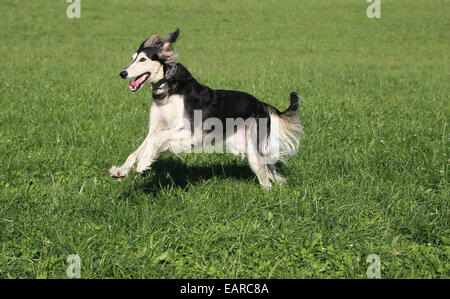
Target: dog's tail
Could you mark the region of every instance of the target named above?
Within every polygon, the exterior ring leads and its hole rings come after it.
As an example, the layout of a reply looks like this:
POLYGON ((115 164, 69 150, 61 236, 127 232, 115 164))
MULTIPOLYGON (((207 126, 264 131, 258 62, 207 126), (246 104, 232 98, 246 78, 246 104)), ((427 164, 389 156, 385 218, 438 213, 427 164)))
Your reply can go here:
POLYGON ((284 161, 287 156, 294 155, 298 150, 300 143, 300 139, 303 134, 303 129, 300 121, 300 117, 298 112, 299 108, 299 99, 304 99, 294 92, 290 92, 290 105, 288 109, 282 112, 271 106, 269 106, 270 123, 270 133, 266 145, 265 156, 272 160, 285 162, 284 161))

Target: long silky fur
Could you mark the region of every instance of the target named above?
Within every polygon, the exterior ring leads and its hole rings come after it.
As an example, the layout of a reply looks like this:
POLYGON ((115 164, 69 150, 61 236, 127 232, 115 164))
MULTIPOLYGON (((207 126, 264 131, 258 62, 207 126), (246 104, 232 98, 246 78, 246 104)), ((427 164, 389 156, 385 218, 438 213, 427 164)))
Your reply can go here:
POLYGON ((298 100, 302 98, 297 93, 293 92, 290 95, 290 99, 291 103, 289 107, 286 111, 282 112, 271 106, 268 106, 269 113, 271 121, 270 133, 263 145, 263 155, 270 160, 285 162, 286 157, 296 154, 300 144, 300 139, 304 134, 303 127, 302 127, 298 111, 299 105, 298 100))

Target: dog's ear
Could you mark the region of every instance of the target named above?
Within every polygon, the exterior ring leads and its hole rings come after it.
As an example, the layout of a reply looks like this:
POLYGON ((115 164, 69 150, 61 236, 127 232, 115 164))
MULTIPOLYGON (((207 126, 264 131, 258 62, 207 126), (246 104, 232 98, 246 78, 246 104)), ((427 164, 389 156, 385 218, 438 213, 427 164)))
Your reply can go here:
POLYGON ((177 27, 176 31, 173 32, 168 34, 165 40, 164 39, 164 43, 172 44, 175 43, 179 35, 180 31, 177 27))
POLYGON ((143 46, 144 48, 151 47, 159 47, 163 41, 163 38, 161 36, 157 35, 153 35, 144 42, 143 46))
POLYGON ((168 34, 168 35, 160 45, 157 53, 161 61, 162 61, 167 64, 175 63, 178 57, 178 53, 173 49, 172 45, 177 39, 179 35, 179 29, 175 30, 177 31, 168 34))
POLYGON ((170 79, 176 74, 177 70, 177 65, 174 61, 173 63, 165 64, 164 65, 164 76, 166 80, 168 80, 170 79))

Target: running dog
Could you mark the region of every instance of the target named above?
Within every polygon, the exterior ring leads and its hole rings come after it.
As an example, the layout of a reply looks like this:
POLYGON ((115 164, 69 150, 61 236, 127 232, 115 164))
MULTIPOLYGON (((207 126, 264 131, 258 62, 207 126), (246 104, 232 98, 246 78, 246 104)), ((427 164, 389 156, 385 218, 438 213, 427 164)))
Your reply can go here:
POLYGON ((177 62, 178 54, 172 47, 179 35, 179 29, 164 38, 158 35, 154 35, 144 41, 133 55, 131 63, 120 72, 120 77, 124 79, 137 78, 129 83, 129 87, 132 92, 137 92, 147 83, 151 83, 153 100, 151 105, 148 135, 140 146, 127 159, 121 167, 112 166, 109 171, 110 176, 118 180, 125 178, 136 163, 136 173, 142 173, 149 169, 159 153, 169 149, 174 151, 182 147, 204 148, 206 139, 210 140, 214 139, 214 144, 225 144, 230 153, 247 157, 249 165, 263 187, 270 188, 273 182, 284 183, 285 179, 276 172, 275 164, 288 156, 296 153, 303 130, 298 112, 300 95, 291 91, 289 108, 283 112, 245 92, 229 90, 214 90, 198 82, 183 65, 177 62), (215 135, 211 137, 212 127, 214 127, 215 135), (236 126, 236 120, 241 120, 240 125, 236 126), (235 142, 238 138, 242 142, 235 142), (222 124, 227 124, 226 129, 222 124))

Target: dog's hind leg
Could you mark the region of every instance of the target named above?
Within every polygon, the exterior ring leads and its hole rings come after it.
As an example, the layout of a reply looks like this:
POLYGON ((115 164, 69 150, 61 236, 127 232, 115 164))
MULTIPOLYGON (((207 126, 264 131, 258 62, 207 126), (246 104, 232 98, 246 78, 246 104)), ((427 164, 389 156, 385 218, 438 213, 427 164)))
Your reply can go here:
POLYGON ((256 175, 260 183, 265 189, 271 189, 270 174, 266 161, 263 157, 258 150, 258 143, 257 132, 258 132, 256 124, 251 124, 245 128, 245 145, 239 147, 245 147, 245 152, 248 159, 249 165, 252 170, 256 175))
POLYGON ((285 182, 286 184, 286 179, 281 176, 281 174, 280 176, 276 170, 275 164, 267 164, 269 172, 270 179, 275 182, 284 184, 285 182))
POLYGON ((249 153, 247 154, 250 167, 254 173, 255 173, 258 178, 259 182, 264 188, 269 189, 270 189, 272 185, 271 184, 267 165, 259 154, 252 152, 254 153, 249 153))
POLYGON ((138 148, 138 149, 131 154, 130 154, 125 162, 120 168, 116 166, 112 166, 109 170, 110 176, 118 180, 128 175, 128 173, 132 167, 133 167, 145 146, 149 138, 149 136, 147 136, 143 142, 138 148))

